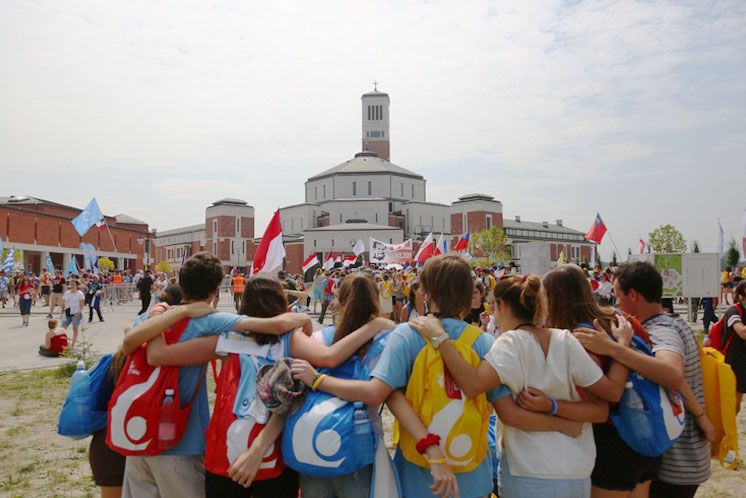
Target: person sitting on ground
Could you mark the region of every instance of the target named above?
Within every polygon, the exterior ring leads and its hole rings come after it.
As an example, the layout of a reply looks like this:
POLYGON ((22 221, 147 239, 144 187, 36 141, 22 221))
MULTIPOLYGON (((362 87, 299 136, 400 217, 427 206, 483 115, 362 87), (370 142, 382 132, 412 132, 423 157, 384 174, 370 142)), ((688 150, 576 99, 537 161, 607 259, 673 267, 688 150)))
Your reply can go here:
POLYGON ((65 328, 58 326, 58 322, 55 318, 48 321, 48 330, 45 336, 45 343, 39 347, 39 354, 43 356, 52 357, 59 357, 62 352, 68 347, 68 340, 65 328))

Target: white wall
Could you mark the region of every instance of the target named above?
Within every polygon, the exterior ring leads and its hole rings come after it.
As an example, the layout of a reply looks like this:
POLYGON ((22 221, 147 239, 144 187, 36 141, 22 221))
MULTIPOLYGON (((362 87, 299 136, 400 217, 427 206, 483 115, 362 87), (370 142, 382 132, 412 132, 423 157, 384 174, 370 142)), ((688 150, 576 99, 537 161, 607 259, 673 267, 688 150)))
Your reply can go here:
POLYGON ((356 200, 354 201, 331 201, 323 205, 323 209, 329 213, 330 225, 334 225, 345 222, 352 219, 365 219, 368 223, 384 225, 388 224, 388 200, 356 200))
POLYGON ((325 200, 333 199, 333 178, 331 177, 320 179, 306 182, 306 197, 305 201, 308 203, 322 202, 325 200), (325 186, 326 190, 323 190, 325 186))
POLYGON ((284 234, 302 234, 304 229, 316 227, 316 219, 322 208, 316 204, 309 203, 280 209, 280 217, 282 229, 284 234))
POLYGON ((361 97, 362 139, 373 141, 386 140, 390 140, 389 133, 389 96, 370 96, 370 97, 361 97), (382 119, 372 120, 368 120, 368 105, 375 106, 382 106, 383 114, 382 119), (370 131, 384 132, 382 137, 368 137, 370 131))
POLYGON ((440 233, 451 234, 450 217, 450 206, 431 203, 412 202, 402 203, 402 210, 405 217, 405 228, 408 235, 416 231, 431 231, 435 233, 440 233))

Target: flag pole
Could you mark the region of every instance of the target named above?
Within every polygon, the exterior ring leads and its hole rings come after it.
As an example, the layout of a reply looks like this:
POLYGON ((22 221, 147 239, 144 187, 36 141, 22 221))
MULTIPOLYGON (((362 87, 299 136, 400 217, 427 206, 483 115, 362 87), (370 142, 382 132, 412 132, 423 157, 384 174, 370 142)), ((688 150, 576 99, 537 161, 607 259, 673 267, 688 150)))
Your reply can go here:
POLYGON ((104 224, 106 227, 108 233, 112 242, 114 248, 115 256, 118 260, 119 259, 118 252, 115 241, 112 235, 108 224, 104 217, 104 224))
POLYGON ((608 233, 613 246, 615 251, 619 258, 621 255, 614 241, 613 237, 607 227, 607 233, 608 233))

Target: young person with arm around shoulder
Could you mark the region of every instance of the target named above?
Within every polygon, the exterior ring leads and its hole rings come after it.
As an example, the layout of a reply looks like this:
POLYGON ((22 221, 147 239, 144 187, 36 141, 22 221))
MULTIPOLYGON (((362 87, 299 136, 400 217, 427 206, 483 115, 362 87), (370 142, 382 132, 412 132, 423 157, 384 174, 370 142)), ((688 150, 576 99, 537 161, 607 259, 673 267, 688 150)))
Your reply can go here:
MULTIPOLYGON (((127 456, 123 497, 157 496, 204 497, 204 469, 202 461, 205 448, 205 432, 210 418, 205 378, 205 361, 179 368, 178 379, 178 395, 183 404, 193 401, 183 436, 176 446, 156 456, 127 456)), ((223 270, 219 260, 207 253, 199 253, 190 257, 181 268, 179 274, 179 283, 185 303, 209 302, 223 280, 223 270)), ((191 319, 180 337, 179 342, 201 337, 226 333, 239 326, 244 317, 228 313, 213 313, 191 319)), ((161 315, 145 321, 128 332, 122 348, 128 355, 147 340, 159 335, 162 331, 180 318, 187 317, 178 307, 161 315), (149 327, 158 327, 148 335, 142 332, 149 327)), ((281 333, 282 329, 274 324, 275 333, 281 333)), ((191 309, 199 308, 200 304, 191 304, 191 309)))
MULTIPOLYGON (((449 423, 440 430, 433 430, 440 422, 430 424, 429 430, 425 428, 419 414, 423 406, 412 405, 410 389, 418 380, 413 378, 415 363, 426 342, 418 333, 406 324, 401 324, 391 335, 378 363, 371 373, 371 381, 352 381, 325 376, 315 387, 348 401, 361 400, 368 404, 381 404, 395 389, 407 389, 406 399, 417 414, 416 421, 399 419, 405 429, 423 450, 428 458, 427 446, 439 437, 443 454, 448 454, 447 442, 457 438, 461 442, 467 434, 452 434, 453 424, 449 423), (422 433, 439 432, 423 440, 422 433), (412 423, 421 424, 419 431, 412 423)), ((461 257, 453 256, 439 256, 429 260, 423 269, 420 280, 429 308, 443 316, 443 326, 454 340, 466 333, 473 334, 473 328, 458 318, 469 309, 473 284, 470 269, 461 257)), ((519 421, 532 430, 579 430, 579 423, 532 413, 517 407, 509 396, 509 391, 503 387, 481 395, 483 399, 469 402, 491 403, 500 410, 503 404, 521 412, 518 416, 511 414, 514 424, 519 421)), ((470 462, 476 466, 472 470, 460 473, 462 463, 449 459, 449 465, 455 472, 460 497, 473 498, 488 495, 492 489, 492 464, 489 456, 475 453, 470 462)), ((393 462, 398 469, 404 494, 408 498, 431 497, 434 490, 453 489, 440 482, 436 483, 436 488, 430 489, 433 479, 429 469, 411 462, 403 455, 403 439, 393 462)), ((448 410, 442 409, 433 416, 450 421, 448 414, 452 403, 462 411, 466 401, 463 391, 456 385, 449 386, 451 392, 447 391, 444 383, 439 394, 430 390, 423 403, 431 404, 436 396, 463 400, 448 402, 448 410)), ((479 359, 486 355, 494 339, 487 334, 478 332, 470 348, 479 359)), ((305 362, 295 361, 293 365, 294 375, 305 381, 313 379, 316 374, 305 362)), ((484 436, 486 445, 486 428, 489 418, 488 411, 480 414, 480 426, 485 428, 484 436)), ((471 441, 478 445, 483 442, 471 441)), ((444 474, 437 472, 436 477, 444 474)))
POLYGON ((623 263, 615 274, 614 286, 619 309, 639 319, 649 334, 654 358, 625 347, 621 348, 603 333, 588 329, 582 329, 575 334, 586 349, 624 364, 642 376, 667 388, 680 390, 686 409, 684 430, 668 451, 663 454, 659 469, 650 489, 650 496, 694 496, 698 486, 710 477, 710 442, 714 437, 714 430, 704 411, 704 391, 698 346, 693 331, 681 320, 664 313, 661 303, 663 285, 661 275, 653 265, 645 262, 623 263))
MULTIPOLYGON (((250 333, 254 350, 246 350, 247 341, 231 333, 226 335, 203 337, 167 346, 161 336, 148 343, 148 361, 156 365, 180 365, 199 364, 224 355, 239 356, 241 377, 257 377, 256 365, 248 356, 260 357, 259 365, 268 364, 283 356, 302 358, 325 367, 336 367, 344 362, 383 329, 392 329, 394 324, 388 320, 377 318, 377 298, 376 294, 376 312, 360 315, 359 326, 328 346, 308 337, 300 328, 278 336, 269 334, 250 333)), ((264 456, 280 434, 284 418, 273 415, 261 433, 271 430, 249 448, 226 469, 213 467, 213 454, 225 452, 226 438, 225 428, 209 426, 206 459, 207 471, 205 485, 207 496, 245 496, 247 486, 251 495, 256 497, 293 498, 298 494, 298 474, 287 468, 279 476, 252 482, 264 456)), ((247 281, 241 301, 241 313, 266 318, 282 315, 287 306, 286 294, 280 283, 272 278, 257 276, 247 281)), ((222 397, 240 396, 246 403, 256 404, 257 410, 249 409, 249 415, 256 413, 264 414, 259 422, 264 423, 264 415, 268 415, 257 398, 255 382, 244 387, 239 383, 239 393, 225 391, 230 387, 221 385, 224 380, 221 373, 218 383, 216 407, 222 406, 222 397)))
MULTIPOLYGON (((546 329, 536 325, 544 322, 546 303, 545 293, 538 276, 503 278, 494 289, 496 319, 503 331, 477 368, 472 367, 459 354, 450 337, 440 329, 438 320, 427 317, 412 324, 424 335, 436 343, 451 373, 468 395, 474 395, 502 384, 508 387, 512 395, 530 405, 526 396, 541 393, 550 398, 552 416, 560 411, 560 401, 581 402, 576 385, 598 397, 611 398, 614 386, 568 330, 546 329), (527 391, 530 387, 538 391, 527 391)), ((590 428, 587 423, 581 435, 573 439, 559 433, 519 430, 514 427, 505 427, 503 439, 505 448, 500 467, 500 494, 504 496, 538 496, 552 493, 556 496, 590 496, 590 476, 594 463, 595 447, 590 428), (564 494, 556 495, 557 489, 564 489, 564 494)), ((562 403, 565 415, 587 422, 605 420, 608 415, 608 406, 601 402, 589 400, 574 405, 562 403)))
POLYGON ((731 365, 736 377, 737 390, 736 395, 736 409, 739 414, 744 391, 746 393, 746 280, 741 280, 734 290, 735 304, 729 308, 725 313, 725 330, 723 336, 723 344, 730 344, 726 352, 725 362, 731 365))

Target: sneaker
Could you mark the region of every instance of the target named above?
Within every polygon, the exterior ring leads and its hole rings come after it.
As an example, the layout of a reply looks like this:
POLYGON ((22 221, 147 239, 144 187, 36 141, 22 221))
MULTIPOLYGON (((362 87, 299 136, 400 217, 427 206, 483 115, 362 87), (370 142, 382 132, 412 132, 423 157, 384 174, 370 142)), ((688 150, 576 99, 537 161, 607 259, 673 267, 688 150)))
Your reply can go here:
POLYGON ((103 323, 104 321, 104 319, 100 319, 100 323, 103 323))
POLYGON ((53 318, 52 314, 51 313, 47 315, 47 318, 53 318))

